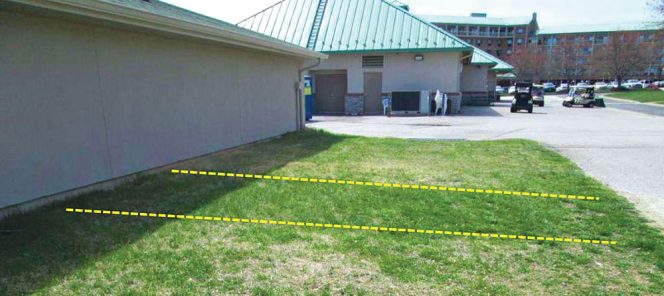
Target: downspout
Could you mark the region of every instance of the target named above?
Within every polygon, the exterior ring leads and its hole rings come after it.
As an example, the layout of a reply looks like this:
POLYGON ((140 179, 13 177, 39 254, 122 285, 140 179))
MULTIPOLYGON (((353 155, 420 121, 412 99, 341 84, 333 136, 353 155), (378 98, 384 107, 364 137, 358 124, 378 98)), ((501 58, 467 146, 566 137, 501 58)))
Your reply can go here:
POLYGON ((296 88, 296 129, 301 130, 305 128, 305 117, 304 98, 303 93, 304 85, 303 76, 304 72, 314 68, 321 64, 321 58, 318 58, 316 64, 299 69, 298 76, 298 82, 296 88))

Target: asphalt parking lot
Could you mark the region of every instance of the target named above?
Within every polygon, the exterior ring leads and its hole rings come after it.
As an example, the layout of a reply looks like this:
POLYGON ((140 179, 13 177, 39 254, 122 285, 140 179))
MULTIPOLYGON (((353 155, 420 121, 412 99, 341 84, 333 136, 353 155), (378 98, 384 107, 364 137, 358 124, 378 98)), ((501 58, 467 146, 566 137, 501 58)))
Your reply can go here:
POLYGON ((489 140, 515 138, 523 138, 537 141, 569 157, 589 174, 632 200, 642 212, 659 226, 664 228, 664 115, 664 111, 652 106, 646 107, 636 102, 634 107, 625 102, 608 102, 607 108, 562 108, 562 98, 555 96, 547 96, 545 107, 536 107, 532 115, 526 112, 510 113, 508 102, 497 103, 490 107, 465 107, 462 114, 448 117, 401 117, 365 116, 352 117, 340 116, 316 116, 308 127, 323 129, 336 133, 377 137, 390 137, 420 139, 461 140, 489 140))

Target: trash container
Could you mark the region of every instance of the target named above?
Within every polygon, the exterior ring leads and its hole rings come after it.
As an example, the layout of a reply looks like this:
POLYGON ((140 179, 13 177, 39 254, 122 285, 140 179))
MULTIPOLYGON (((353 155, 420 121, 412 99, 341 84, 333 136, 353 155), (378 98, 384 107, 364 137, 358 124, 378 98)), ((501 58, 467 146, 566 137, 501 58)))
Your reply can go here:
POLYGON ((312 90, 312 78, 309 76, 305 76, 304 85, 305 108, 305 120, 308 121, 312 119, 313 115, 314 96, 312 90))

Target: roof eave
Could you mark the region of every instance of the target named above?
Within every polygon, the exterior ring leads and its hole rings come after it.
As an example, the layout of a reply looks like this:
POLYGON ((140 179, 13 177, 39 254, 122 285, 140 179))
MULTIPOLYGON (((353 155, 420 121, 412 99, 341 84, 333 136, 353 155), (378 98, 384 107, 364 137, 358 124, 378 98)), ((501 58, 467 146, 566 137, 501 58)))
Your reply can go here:
POLYGON ((421 52, 460 52, 473 51, 472 47, 465 47, 461 48, 416 48, 394 49, 371 49, 355 50, 351 50, 321 51, 322 53, 329 54, 338 54, 361 53, 387 53, 410 52, 416 53, 421 52))
POLYGON ((481 65, 495 66, 499 63, 491 62, 472 62, 469 64, 474 65, 482 66, 481 65))
POLYGON ((492 72, 499 73, 510 73, 514 71, 514 69, 491 69, 492 72))
POLYGON ((55 0, 46 1, 32 0, 8 0, 15 3, 103 20, 119 23, 126 25, 174 34, 226 44, 303 58, 317 58, 326 59, 327 55, 300 47, 272 38, 239 33, 228 29, 190 22, 150 13, 110 3, 97 1, 55 0))

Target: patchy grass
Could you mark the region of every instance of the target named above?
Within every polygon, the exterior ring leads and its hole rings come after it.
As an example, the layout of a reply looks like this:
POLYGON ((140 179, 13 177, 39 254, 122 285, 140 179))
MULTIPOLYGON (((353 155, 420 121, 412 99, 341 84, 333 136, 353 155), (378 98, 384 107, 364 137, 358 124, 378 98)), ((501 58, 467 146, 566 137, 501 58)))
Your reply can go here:
POLYGON ((647 89, 645 90, 633 90, 626 92, 611 93, 609 96, 612 97, 640 102, 646 103, 651 103, 664 104, 664 91, 658 90, 651 90, 647 89))
POLYGON ((0 294, 247 294, 266 295, 299 294, 620 294, 627 293, 661 295, 664 291, 664 237, 641 218, 630 203, 585 174, 565 158, 533 142, 521 140, 474 142, 432 142, 340 136, 312 130, 284 136, 280 139, 224 153, 190 164, 187 168, 294 176, 507 189, 536 192, 555 192, 603 197, 601 202, 560 200, 465 193, 437 192, 259 180, 244 180, 163 173, 147 176, 112 191, 96 192, 0 222, 0 229, 22 230, 0 237, 0 294), (437 236, 420 234, 387 233, 125 217, 65 214, 64 207, 93 208, 384 226, 609 239, 619 240, 619 245, 609 246, 437 236))

